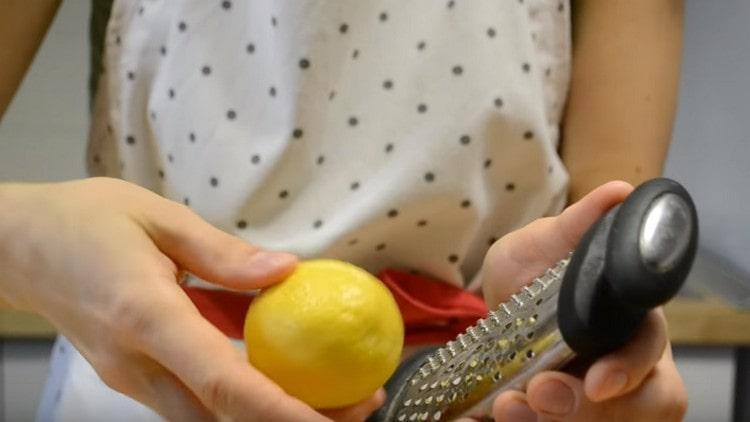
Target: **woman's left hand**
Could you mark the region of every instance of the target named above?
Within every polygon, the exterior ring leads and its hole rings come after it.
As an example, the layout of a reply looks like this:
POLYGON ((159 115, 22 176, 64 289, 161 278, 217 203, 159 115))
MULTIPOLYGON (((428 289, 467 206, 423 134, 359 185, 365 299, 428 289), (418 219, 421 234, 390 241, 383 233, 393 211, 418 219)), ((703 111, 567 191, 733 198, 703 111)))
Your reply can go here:
MULTIPOLYGON (((664 315, 660 308, 649 313, 636 336, 625 346, 599 359, 588 368, 582 379, 563 372, 547 371, 534 376, 523 393, 516 391, 505 392, 497 397, 492 408, 492 413, 496 421, 608 421, 681 421, 687 408, 687 392, 673 361, 664 315)), ((486 256, 483 271, 483 290, 490 309, 494 307, 572 250, 589 227, 610 208, 623 200, 634 188, 625 182, 611 182, 597 188, 558 216, 540 219, 519 230, 507 235, 494 244, 486 256)))

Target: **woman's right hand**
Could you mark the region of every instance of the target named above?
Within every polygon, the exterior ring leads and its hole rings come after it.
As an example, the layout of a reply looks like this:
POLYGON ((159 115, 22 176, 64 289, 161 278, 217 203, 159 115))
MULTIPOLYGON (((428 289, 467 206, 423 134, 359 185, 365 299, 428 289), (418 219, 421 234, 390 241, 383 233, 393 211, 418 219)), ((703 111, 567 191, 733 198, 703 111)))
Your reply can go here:
POLYGON ((296 258, 289 254, 264 251, 213 227, 185 207, 129 183, 115 179, 98 178, 54 184, 26 185, 0 185, 0 295, 12 305, 42 314, 70 339, 107 385, 151 407, 169 420, 210 420, 214 419, 296 421, 335 420, 362 420, 384 401, 382 392, 353 407, 322 414, 290 396, 248 364, 243 354, 232 346, 229 340, 201 316, 178 284, 179 273, 185 270, 216 284, 239 290, 260 288, 278 282, 294 269, 296 258))

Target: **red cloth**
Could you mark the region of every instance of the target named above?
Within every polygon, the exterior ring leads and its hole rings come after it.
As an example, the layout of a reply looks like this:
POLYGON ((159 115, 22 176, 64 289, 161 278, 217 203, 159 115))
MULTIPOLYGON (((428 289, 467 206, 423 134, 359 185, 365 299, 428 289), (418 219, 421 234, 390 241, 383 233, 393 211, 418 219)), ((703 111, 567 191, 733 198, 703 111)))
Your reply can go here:
MULTIPOLYGON (((444 342, 453 338, 487 314, 487 308, 482 299, 477 296, 456 287, 433 279, 396 270, 389 269, 381 272, 379 277, 392 293, 402 314, 405 326, 405 342, 409 345, 444 342)), ((185 291, 204 317, 227 336, 238 339, 243 338, 244 316, 253 297, 244 294, 219 290, 211 290, 193 287, 184 287, 185 291)))

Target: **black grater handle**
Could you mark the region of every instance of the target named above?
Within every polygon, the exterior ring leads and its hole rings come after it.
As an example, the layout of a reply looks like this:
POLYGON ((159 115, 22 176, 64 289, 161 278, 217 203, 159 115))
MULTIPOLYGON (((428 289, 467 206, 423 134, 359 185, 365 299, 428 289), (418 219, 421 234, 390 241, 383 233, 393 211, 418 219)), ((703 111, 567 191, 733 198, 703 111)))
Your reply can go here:
POLYGON ((582 358, 593 359, 620 347, 634 335, 645 315, 649 310, 670 300, 682 286, 694 259, 698 235, 697 215, 693 202, 686 190, 674 180, 658 178, 646 182, 636 188, 623 203, 607 212, 584 236, 572 256, 561 286, 558 305, 558 323, 564 340, 582 358))

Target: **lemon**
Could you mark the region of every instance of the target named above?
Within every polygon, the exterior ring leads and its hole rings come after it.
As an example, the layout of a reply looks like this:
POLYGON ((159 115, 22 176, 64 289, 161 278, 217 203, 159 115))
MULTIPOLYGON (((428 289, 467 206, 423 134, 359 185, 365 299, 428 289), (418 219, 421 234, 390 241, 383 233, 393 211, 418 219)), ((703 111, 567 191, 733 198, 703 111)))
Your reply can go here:
POLYGON ((403 345, 404 329, 400 312, 389 290, 375 277, 354 265, 334 260, 313 260, 300 263, 292 274, 282 282, 263 291, 251 304, 246 315, 244 333, 249 362, 290 394, 318 409, 341 407, 366 399, 385 383, 398 365, 403 345))

